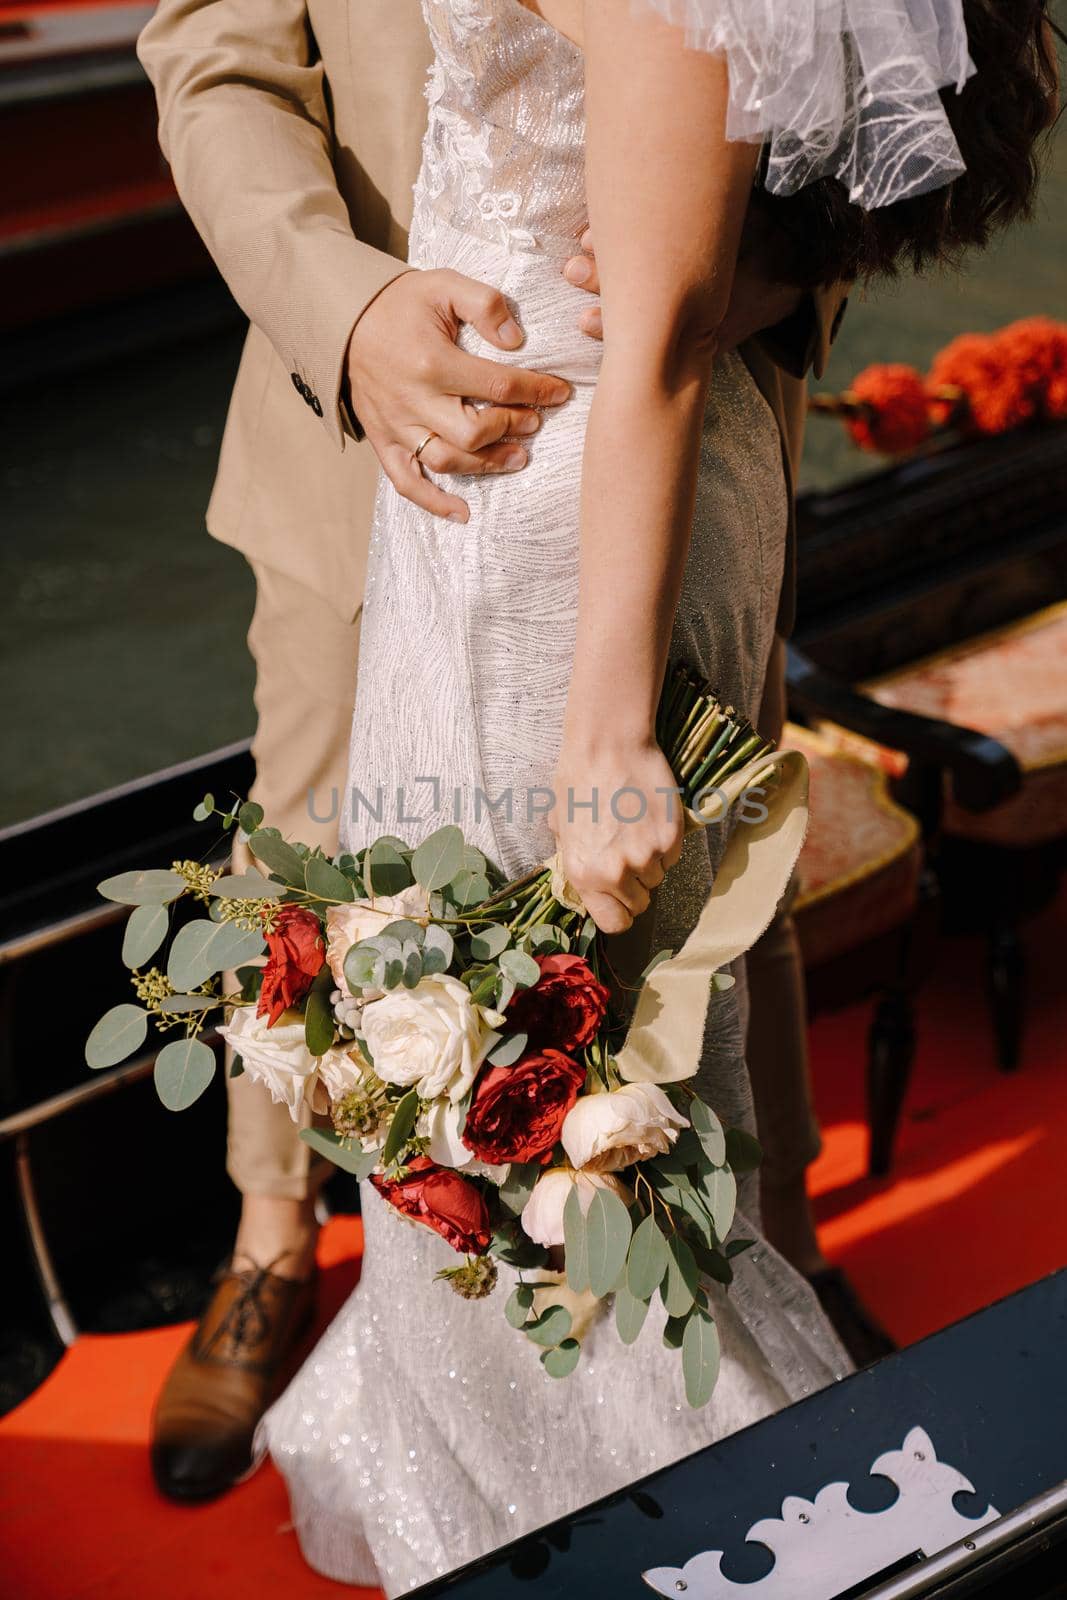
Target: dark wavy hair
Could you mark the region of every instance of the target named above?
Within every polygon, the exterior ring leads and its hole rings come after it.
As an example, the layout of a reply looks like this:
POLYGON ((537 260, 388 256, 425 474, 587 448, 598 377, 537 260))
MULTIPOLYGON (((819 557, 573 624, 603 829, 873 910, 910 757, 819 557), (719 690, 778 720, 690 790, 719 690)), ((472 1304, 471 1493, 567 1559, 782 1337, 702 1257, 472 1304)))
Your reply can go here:
POLYGON ((782 281, 814 286, 845 278, 868 279, 958 262, 969 249, 984 247, 995 232, 1032 214, 1044 143, 1057 115, 1058 71, 1053 32, 1065 38, 1049 15, 1049 0, 964 0, 970 50, 976 71, 961 92, 943 90, 942 98, 967 169, 957 180, 939 189, 868 213, 849 202, 846 188, 836 179, 821 179, 789 197, 771 196, 761 184, 757 189, 750 244, 775 262, 775 273, 782 281))

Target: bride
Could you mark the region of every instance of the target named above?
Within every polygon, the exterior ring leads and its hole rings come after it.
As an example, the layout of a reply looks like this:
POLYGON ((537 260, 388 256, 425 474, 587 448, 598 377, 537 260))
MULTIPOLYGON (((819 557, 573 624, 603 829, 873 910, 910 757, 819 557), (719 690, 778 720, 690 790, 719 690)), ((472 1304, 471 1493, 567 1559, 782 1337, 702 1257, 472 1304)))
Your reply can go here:
MULTIPOLYGON (((668 659, 686 660, 749 718, 759 705, 783 579, 788 511, 779 430, 741 358, 718 347, 737 256, 776 237, 782 273, 809 282, 933 259, 984 237, 1002 201, 993 178, 956 208, 946 200, 973 158, 999 173, 1031 152, 1001 149, 991 89, 969 85, 976 57, 1012 10, 1019 55, 1003 70, 1044 86, 1049 74, 1042 5, 1012 0, 428 0, 423 2, 436 56, 409 256, 415 266, 462 272, 501 289, 522 332, 512 359, 566 378, 572 397, 545 417, 524 474, 461 479, 434 474, 434 418, 411 448, 448 517, 434 514, 382 478, 371 551, 351 752, 346 848, 390 832, 413 840, 451 820, 513 876, 560 848, 568 877, 605 933, 622 933, 651 903, 655 948, 680 944, 702 910, 723 842, 714 828, 683 838, 668 765, 654 738, 654 714, 668 659), (558 270, 591 222, 601 281, 604 346, 576 331, 582 294, 558 270)), ((686 1407, 678 1364, 652 1314, 638 1344, 624 1352, 610 1319, 590 1322, 578 1371, 559 1384, 507 1326, 432 1282, 451 1254, 435 1234, 406 1224, 365 1184, 363 1281, 262 1427, 261 1438, 288 1480, 296 1526, 308 1561, 331 1576, 400 1593, 765 1416, 845 1374, 848 1364, 809 1287, 760 1239, 752 1180, 742 1184, 737 1234, 756 1238, 728 1293, 713 1287, 723 1353, 718 1389, 703 1412, 686 1407)), ((752 1125, 742 1047, 745 995, 742 975, 710 1002, 697 1090, 729 1125, 752 1125)), ((468 324, 458 336, 467 350, 501 358, 468 324)))

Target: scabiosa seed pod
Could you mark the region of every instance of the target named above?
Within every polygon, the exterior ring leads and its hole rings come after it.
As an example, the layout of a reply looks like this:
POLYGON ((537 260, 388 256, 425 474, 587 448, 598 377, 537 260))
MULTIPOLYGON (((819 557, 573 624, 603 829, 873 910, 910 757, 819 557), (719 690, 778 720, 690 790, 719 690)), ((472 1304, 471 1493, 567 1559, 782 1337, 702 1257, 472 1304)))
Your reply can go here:
POLYGON ((496 1263, 489 1255, 469 1259, 462 1267, 444 1269, 436 1274, 437 1279, 447 1281, 454 1292, 465 1299, 476 1300, 487 1297, 496 1286, 498 1275, 496 1263))

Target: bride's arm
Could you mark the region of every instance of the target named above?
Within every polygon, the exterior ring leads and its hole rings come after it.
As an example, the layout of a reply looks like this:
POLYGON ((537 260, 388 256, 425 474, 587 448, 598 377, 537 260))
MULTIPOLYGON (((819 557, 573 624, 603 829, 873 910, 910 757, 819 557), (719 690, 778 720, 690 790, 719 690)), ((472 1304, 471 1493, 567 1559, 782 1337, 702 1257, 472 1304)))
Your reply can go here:
POLYGON ((601 925, 615 932, 648 902, 646 890, 659 881, 657 858, 677 859, 681 819, 668 820, 656 789, 670 785, 669 769, 654 742, 654 718, 689 544, 704 406, 757 160, 756 148, 724 139, 728 76, 722 59, 684 46, 683 33, 653 16, 631 16, 630 0, 585 0, 588 206, 598 256, 605 344, 601 375, 591 409, 583 463, 578 634, 557 788, 556 827, 570 877, 601 925), (621 825, 606 814, 608 797, 621 786, 639 788, 649 797, 646 821, 621 825), (601 794, 600 820, 562 803, 570 787, 601 794))

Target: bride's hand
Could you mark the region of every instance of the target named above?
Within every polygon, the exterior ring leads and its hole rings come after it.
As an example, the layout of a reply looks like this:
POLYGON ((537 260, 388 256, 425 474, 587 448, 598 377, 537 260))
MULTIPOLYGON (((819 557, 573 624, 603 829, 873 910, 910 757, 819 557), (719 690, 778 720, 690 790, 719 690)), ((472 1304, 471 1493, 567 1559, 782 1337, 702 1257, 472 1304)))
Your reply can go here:
POLYGON ((555 803, 548 820, 557 840, 564 872, 598 926, 605 933, 623 933, 649 904, 651 894, 681 854, 684 826, 682 809, 671 768, 654 740, 589 744, 566 741, 557 768, 554 791, 555 803))

